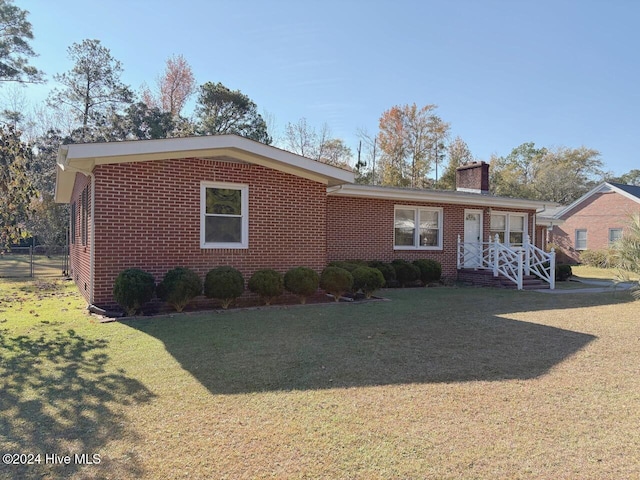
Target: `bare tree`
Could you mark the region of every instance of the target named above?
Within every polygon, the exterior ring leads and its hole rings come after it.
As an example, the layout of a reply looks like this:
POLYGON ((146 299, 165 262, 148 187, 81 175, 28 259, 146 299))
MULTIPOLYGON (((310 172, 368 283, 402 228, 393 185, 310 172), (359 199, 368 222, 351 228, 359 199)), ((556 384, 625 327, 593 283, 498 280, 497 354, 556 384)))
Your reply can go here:
POLYGON ((168 112, 174 117, 179 116, 187 101, 195 92, 196 88, 195 79, 191 67, 182 55, 175 55, 167 59, 164 73, 156 79, 156 88, 155 93, 151 91, 148 86, 143 85, 141 94, 143 102, 150 107, 159 109, 163 112, 168 112))
POLYGON ((306 118, 302 117, 295 123, 288 122, 285 128, 285 144, 288 150, 299 155, 304 156, 312 159, 317 141, 317 135, 314 128, 307 124, 306 118))

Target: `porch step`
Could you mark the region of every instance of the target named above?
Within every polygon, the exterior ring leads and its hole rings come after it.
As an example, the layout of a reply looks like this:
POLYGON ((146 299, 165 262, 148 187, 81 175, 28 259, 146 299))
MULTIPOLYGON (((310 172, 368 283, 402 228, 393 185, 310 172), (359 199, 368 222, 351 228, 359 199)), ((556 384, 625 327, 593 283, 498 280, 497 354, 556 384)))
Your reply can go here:
MULTIPOLYGON (((490 286, 496 288, 516 289, 518 285, 502 275, 494 277, 492 272, 487 270, 462 269, 458 271, 458 281, 467 282, 473 285, 486 286, 490 286)), ((550 289, 549 283, 543 281, 537 277, 532 275, 525 275, 523 278, 523 289, 527 290, 550 289)))

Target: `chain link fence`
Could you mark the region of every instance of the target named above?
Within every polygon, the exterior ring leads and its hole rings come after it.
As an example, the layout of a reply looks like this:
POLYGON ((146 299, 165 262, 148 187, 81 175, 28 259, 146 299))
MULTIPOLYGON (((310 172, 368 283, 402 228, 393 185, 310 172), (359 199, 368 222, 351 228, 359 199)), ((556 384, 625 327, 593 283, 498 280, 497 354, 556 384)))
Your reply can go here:
POLYGON ((37 245, 39 246, 19 247, 13 247, 0 250, 0 277, 12 278, 27 277, 59 277, 68 275, 69 269, 69 264, 68 247, 64 246, 51 246, 37 245))

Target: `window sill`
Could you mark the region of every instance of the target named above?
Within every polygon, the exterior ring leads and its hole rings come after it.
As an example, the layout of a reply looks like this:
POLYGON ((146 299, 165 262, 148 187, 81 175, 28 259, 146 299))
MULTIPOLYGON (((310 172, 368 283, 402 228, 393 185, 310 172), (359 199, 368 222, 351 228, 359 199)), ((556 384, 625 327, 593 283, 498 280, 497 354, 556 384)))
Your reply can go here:
POLYGON ((237 249, 248 249, 248 245, 240 243, 209 243, 207 244, 200 244, 200 248, 204 250, 211 250, 216 249, 220 250, 237 249))
POLYGON ((426 247, 404 246, 394 246, 394 250, 409 251, 441 251, 444 249, 443 248, 439 246, 431 247, 426 247))

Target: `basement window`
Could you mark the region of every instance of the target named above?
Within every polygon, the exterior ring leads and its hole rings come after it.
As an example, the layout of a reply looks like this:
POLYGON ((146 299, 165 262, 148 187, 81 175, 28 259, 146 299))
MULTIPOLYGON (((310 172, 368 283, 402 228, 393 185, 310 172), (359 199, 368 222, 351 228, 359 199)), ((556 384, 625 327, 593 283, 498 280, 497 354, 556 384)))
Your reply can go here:
POLYGON ((201 182, 201 248, 206 249, 222 248, 227 249, 248 249, 248 186, 230 183, 208 182, 201 182))

